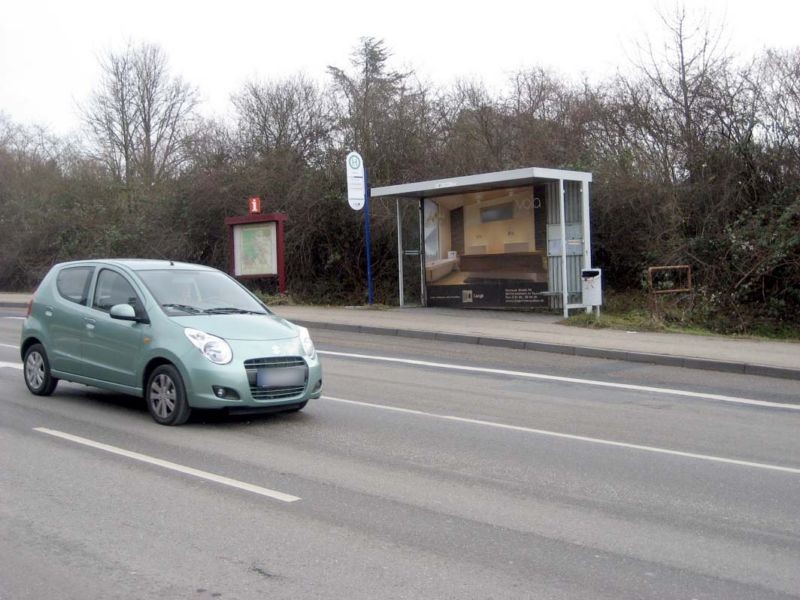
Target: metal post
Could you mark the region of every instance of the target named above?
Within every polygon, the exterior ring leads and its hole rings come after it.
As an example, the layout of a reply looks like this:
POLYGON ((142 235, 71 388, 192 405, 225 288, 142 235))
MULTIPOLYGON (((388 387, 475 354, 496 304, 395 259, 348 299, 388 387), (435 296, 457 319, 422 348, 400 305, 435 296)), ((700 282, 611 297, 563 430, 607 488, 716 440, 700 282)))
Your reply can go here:
MULTIPOLYGON (((590 221, 589 209, 590 211, 589 198, 589 186, 588 181, 584 180, 581 183, 581 187, 583 239, 584 244, 583 255, 583 269, 592 269, 591 248, 590 221)), ((588 314, 592 314, 592 307, 588 306, 584 310, 588 314)), ((598 308, 598 318, 599 316, 599 306, 598 308)))
POLYGON ((277 219, 276 226, 277 260, 278 276, 279 290, 280 294, 285 295, 286 293, 286 282, 285 259, 285 218, 277 219))
POLYGON ((365 226, 366 234, 365 238, 366 250, 367 274, 368 284, 368 304, 373 305, 373 289, 371 263, 371 250, 370 227, 370 192, 368 176, 368 172, 366 168, 364 169, 365 177, 365 226))
POLYGON ((562 280, 562 295, 563 315, 565 319, 570 315, 567 307, 568 301, 567 261, 566 242, 566 224, 564 180, 559 178, 559 199, 560 221, 561 238, 562 280))
POLYGON ((421 288, 420 291, 420 303, 422 307, 427 306, 426 297, 425 262, 425 247, 424 224, 424 198, 420 198, 419 203, 419 248, 421 288))
POLYGON ((402 225, 399 197, 396 201, 397 231, 397 249, 398 263, 399 303, 400 307, 404 307, 404 288, 403 263, 404 259, 402 237, 402 225))

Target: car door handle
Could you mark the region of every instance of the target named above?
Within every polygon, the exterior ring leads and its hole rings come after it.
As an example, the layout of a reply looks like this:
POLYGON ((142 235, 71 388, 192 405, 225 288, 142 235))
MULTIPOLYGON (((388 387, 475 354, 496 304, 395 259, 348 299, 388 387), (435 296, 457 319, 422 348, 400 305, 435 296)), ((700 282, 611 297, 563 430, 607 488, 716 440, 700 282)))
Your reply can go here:
POLYGON ((45 309, 45 316, 50 317, 54 316, 53 315, 53 312, 54 310, 52 306, 47 306, 45 309))
POLYGON ((95 325, 96 321, 94 318, 85 317, 84 319, 86 323, 86 329, 91 331, 95 329, 95 325))

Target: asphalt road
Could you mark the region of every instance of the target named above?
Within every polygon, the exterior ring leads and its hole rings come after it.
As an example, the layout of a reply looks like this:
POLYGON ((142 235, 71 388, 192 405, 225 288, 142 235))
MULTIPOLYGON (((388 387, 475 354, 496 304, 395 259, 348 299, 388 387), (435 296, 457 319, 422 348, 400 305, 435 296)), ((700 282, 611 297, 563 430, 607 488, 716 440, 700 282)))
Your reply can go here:
POLYGON ((24 386, 16 348, 21 321, 0 312, 0 599, 185 598, 362 598, 747 599, 800 598, 800 383, 791 381, 517 351, 321 331, 314 335, 324 360, 325 396, 298 414, 232 418, 202 413, 180 429, 154 425, 140 400, 62 382, 52 398, 33 397, 24 386))

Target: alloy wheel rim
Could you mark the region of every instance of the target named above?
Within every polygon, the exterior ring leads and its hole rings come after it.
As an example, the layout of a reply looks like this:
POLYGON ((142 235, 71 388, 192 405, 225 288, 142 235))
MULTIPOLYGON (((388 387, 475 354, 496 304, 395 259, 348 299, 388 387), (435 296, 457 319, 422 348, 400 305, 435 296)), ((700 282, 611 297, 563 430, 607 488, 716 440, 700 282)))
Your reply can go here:
POLYGON ((175 408, 177 394, 175 384, 171 377, 163 373, 156 376, 151 384, 149 396, 154 413, 160 418, 165 419, 171 415, 175 408))
POLYGON ((40 389, 42 387, 45 377, 45 373, 44 360, 41 354, 37 351, 33 351, 27 357, 25 365, 25 372, 26 380, 31 387, 36 390, 40 389))

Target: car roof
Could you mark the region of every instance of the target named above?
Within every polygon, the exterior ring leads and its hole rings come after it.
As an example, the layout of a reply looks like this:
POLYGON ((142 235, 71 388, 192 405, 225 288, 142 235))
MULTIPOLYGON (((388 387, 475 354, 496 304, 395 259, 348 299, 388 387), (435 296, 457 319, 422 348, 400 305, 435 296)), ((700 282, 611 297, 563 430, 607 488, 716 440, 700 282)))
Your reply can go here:
POLYGON ((216 269, 204 265, 155 259, 92 259, 90 260, 72 261, 59 264, 58 267, 71 266, 75 266, 84 264, 89 265, 105 264, 122 267, 135 271, 170 269, 183 270, 211 271, 216 269))

